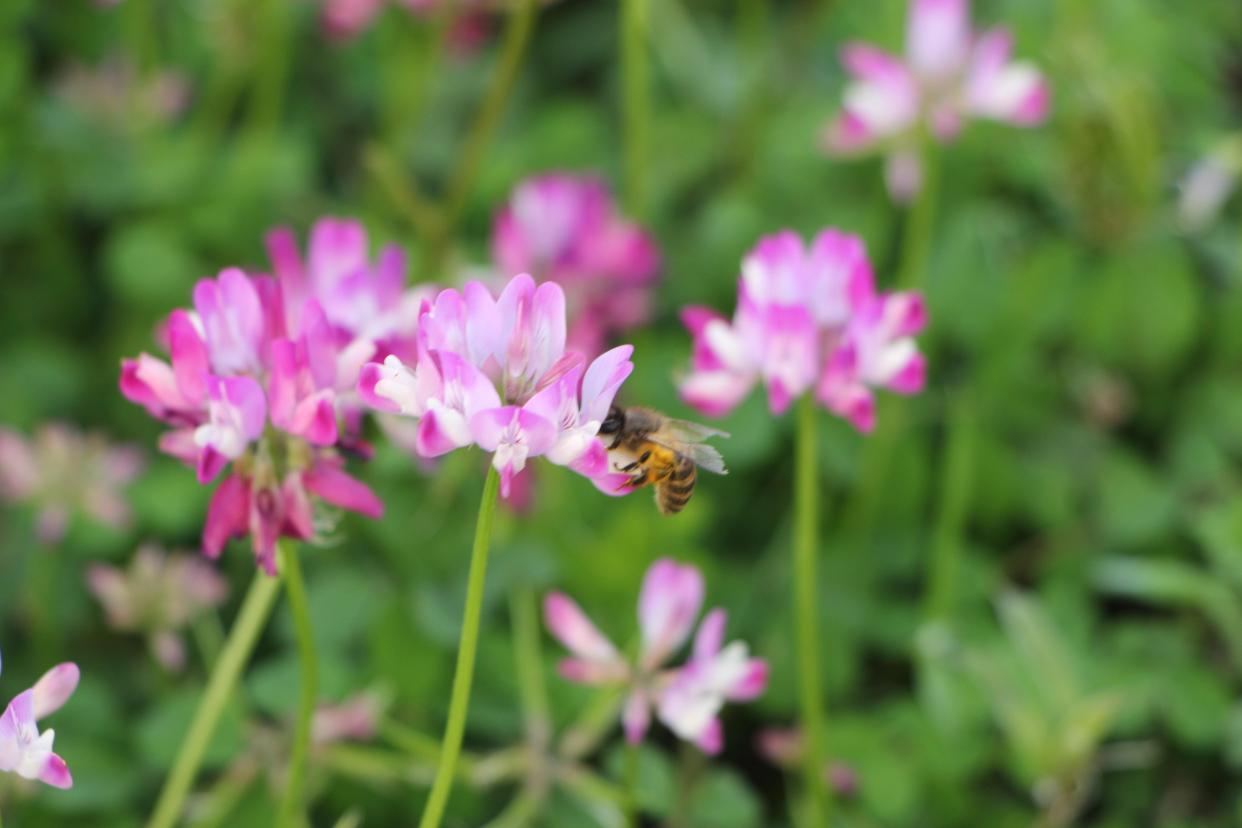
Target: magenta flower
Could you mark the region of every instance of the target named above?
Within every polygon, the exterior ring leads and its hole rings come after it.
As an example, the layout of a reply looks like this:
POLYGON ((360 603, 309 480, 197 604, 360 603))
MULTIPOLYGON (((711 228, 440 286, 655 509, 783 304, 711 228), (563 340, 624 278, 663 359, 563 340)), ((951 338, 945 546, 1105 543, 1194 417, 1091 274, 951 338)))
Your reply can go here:
POLYGON ((681 739, 696 744, 707 753, 718 753, 723 747, 723 733, 718 716, 726 701, 749 701, 760 695, 766 687, 768 668, 765 660, 750 658, 747 646, 738 640, 723 647, 726 614, 720 608, 709 612, 700 625, 690 659, 679 668, 664 667, 689 638, 703 601, 705 584, 698 569, 663 558, 648 568, 637 605, 642 639, 638 659, 632 664, 591 622, 576 603, 561 593, 552 593, 545 598, 545 619, 550 631, 572 654, 559 664, 563 678, 587 685, 621 685, 630 688, 621 716, 627 739, 632 743, 641 742, 649 728, 652 712, 681 739))
POLYGON ((650 316, 650 296, 660 269, 660 254, 652 238, 637 225, 622 218, 605 183, 594 177, 554 172, 525 180, 516 187, 508 203, 497 215, 493 226, 492 251, 494 262, 503 274, 530 272, 538 281, 556 281, 566 291, 570 346, 589 356, 601 352, 609 339, 645 322, 650 316))
POLYGON ((862 240, 830 228, 821 232, 808 248, 798 235, 788 230, 762 239, 743 261, 737 307, 732 322, 705 308, 688 307, 682 316, 694 339, 692 370, 679 385, 684 400, 709 416, 722 416, 736 406, 760 380, 767 386, 769 406, 774 413, 783 413, 798 396, 813 391, 821 403, 865 432, 875 427, 873 388, 884 387, 907 395, 921 390, 925 379, 925 361, 912 338, 926 325, 926 310, 918 293, 878 293, 862 240))
POLYGON ((21 693, 11 701, 0 718, 0 771, 14 773, 26 779, 41 781, 51 786, 64 789, 72 787, 72 778, 64 760, 53 751, 55 734, 53 730, 38 731, 38 721, 60 709, 76 689, 80 675, 78 667, 72 663, 63 663, 46 672, 33 687, 21 693))
POLYGON ((140 632, 147 636, 152 655, 169 671, 181 670, 185 662, 184 644, 178 632, 201 614, 223 603, 228 593, 228 583, 212 567, 199 559, 183 555, 170 555, 155 546, 143 546, 138 550, 127 569, 99 564, 89 567, 86 576, 87 585, 103 606, 109 626, 119 631, 140 632))
POLYGON ((1047 116, 1050 94, 1046 80, 1031 63, 1011 60, 1012 38, 1003 28, 976 34, 970 27, 969 0, 911 0, 907 25, 906 57, 902 59, 867 44, 855 43, 845 46, 841 60, 852 79, 845 91, 842 111, 825 132, 824 147, 832 155, 851 156, 879 151, 887 156, 886 179, 894 200, 911 201, 920 189, 922 176, 920 148, 924 133, 946 142, 954 138, 969 117, 989 118, 1021 126, 1037 125, 1047 116))
POLYGON ((383 506, 366 486, 344 472, 340 448, 368 449, 355 434, 363 408, 354 391, 363 364, 370 359, 413 349, 414 331, 403 322, 421 302, 419 289, 404 290, 404 260, 396 248, 386 248, 373 266, 367 258, 366 232, 356 223, 324 218, 312 231, 309 255, 304 263, 288 230, 276 230, 268 238, 276 277, 251 276, 236 268, 223 270, 217 279, 202 279, 194 290, 194 308, 174 311, 163 328, 172 364, 146 354, 122 362, 121 393, 173 427, 161 440, 161 449, 196 468, 200 483, 210 483, 230 464, 233 469, 213 494, 203 532, 203 550, 216 557, 230 538, 251 535, 258 563, 273 574, 275 542, 282 535, 308 540, 317 536, 316 502, 378 518, 383 506))
POLYGON ((565 295, 555 282, 536 286, 532 277, 524 273, 512 279, 497 298, 480 282, 468 282, 462 291, 447 289, 425 305, 419 316, 417 357, 412 367, 395 355, 364 366, 358 386, 363 399, 377 410, 418 419, 415 448, 419 455, 431 458, 474 443, 492 454, 492 463, 501 476, 501 494, 508 497, 513 479, 536 455, 595 479, 607 470, 606 450, 595 437, 617 390, 632 370, 632 345, 610 349, 584 368, 583 356, 566 350, 565 295))
POLYGON ((70 424, 46 423, 41 426, 31 440, 16 432, 0 427, 0 498, 11 501, 32 503, 37 510, 37 533, 42 542, 53 545, 63 537, 73 514, 82 513, 106 525, 119 528, 129 525, 130 509, 124 498, 124 489, 141 471, 143 464, 140 454, 132 447, 109 445, 102 436, 82 433, 70 424))

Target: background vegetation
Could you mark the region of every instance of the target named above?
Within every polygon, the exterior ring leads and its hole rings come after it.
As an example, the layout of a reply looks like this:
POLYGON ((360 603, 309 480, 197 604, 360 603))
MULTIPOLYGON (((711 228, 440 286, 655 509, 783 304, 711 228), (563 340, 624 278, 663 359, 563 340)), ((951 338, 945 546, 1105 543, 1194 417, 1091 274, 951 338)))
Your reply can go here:
MULTIPOLYGON (((924 283, 931 309, 929 390, 918 398, 882 400, 878 438, 823 416, 822 610, 830 750, 838 769, 837 824, 853 826, 1229 826, 1242 822, 1242 477, 1242 215, 1236 204, 1198 233, 1183 232, 1176 217, 1176 181, 1242 117, 1242 9, 1235 0, 979 0, 976 21, 1007 24, 1053 82, 1052 120, 1039 130, 980 124, 939 156, 941 191, 924 283), (946 545, 957 567, 939 575, 949 609, 929 615, 927 560, 946 545)), ((549 169, 597 171, 612 181, 658 240, 666 258, 653 324, 632 334, 637 368, 623 396, 687 417, 671 382, 690 350, 676 311, 687 302, 731 309, 740 257, 764 232, 837 226, 865 236, 882 283, 894 281, 906 218, 884 193, 878 161, 830 162, 816 147, 845 81, 836 50, 851 38, 900 46, 904 1, 659 0, 650 6, 648 151, 624 166, 616 2, 568 0, 541 8, 513 86, 498 100, 496 136, 469 162, 471 125, 506 46, 506 13, 495 9, 474 49, 442 45, 443 18, 387 7, 370 30, 342 43, 324 34, 315 4, 291 0, 88 3, 8 0, 0 6, 0 422, 26 432, 55 418, 144 447, 149 464, 128 492, 135 519, 119 530, 76 517, 63 541, 44 549, 28 505, 0 510, 0 635, 5 700, 59 659, 81 663, 83 686, 54 723, 77 785, 66 793, 0 784, 7 825, 140 825, 204 682, 203 656, 232 615, 254 564, 238 543, 221 560, 233 597, 194 631, 187 670, 171 674, 151 659, 141 639, 109 630, 83 579, 88 563, 127 560, 141 541, 195 550, 209 492, 154 448, 158 426, 115 391, 119 357, 150 347, 154 325, 204 276, 226 265, 262 266, 262 232, 281 223, 304 233, 322 213, 361 218, 376 242, 396 241, 411 251, 415 280, 448 283, 487 259, 491 218, 519 179, 549 169)), ((771 687, 760 702, 728 711, 726 753, 710 765, 661 736, 643 751, 644 804, 652 820, 705 828, 790 825, 785 776, 758 751, 758 734, 793 719, 792 630, 788 615, 792 420, 772 418, 758 393, 725 422, 731 476, 704 481, 684 515, 665 520, 645 496, 605 499, 571 473, 541 465, 530 512, 501 520, 466 748, 476 758, 525 739, 510 628, 530 597, 555 586, 575 596, 616 640, 633 631, 634 595, 647 564, 669 554, 705 569, 710 603, 731 609, 731 629, 773 662, 771 687)), ((409 824, 424 796, 428 764, 410 758, 411 731, 438 735, 448 695, 482 455, 457 453, 432 469, 382 441, 363 474, 389 505, 385 520, 344 519, 328 544, 305 555, 325 702, 371 688, 388 697, 388 723, 370 744, 315 754, 315 825, 354 812, 368 825, 409 824)), ((298 671, 289 621, 279 610, 211 751, 194 824, 267 825, 298 671)), ((481 826, 504 806, 520 782, 458 786, 447 824, 481 826)), ((542 661, 556 728, 577 720, 593 696, 554 677, 556 650, 544 636, 542 661)), ((528 825, 594 825, 589 795, 556 789, 528 825)), ((619 775, 618 758, 607 744, 588 759, 605 780, 619 775)))

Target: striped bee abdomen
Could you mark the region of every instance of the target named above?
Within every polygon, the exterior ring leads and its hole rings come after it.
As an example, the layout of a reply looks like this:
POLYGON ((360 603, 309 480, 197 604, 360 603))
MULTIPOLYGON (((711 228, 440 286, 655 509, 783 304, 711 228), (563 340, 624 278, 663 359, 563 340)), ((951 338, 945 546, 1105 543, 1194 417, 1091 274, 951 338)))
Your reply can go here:
POLYGON ((697 476, 695 463, 686 456, 678 455, 674 466, 670 474, 656 486, 656 499, 659 510, 664 514, 674 514, 680 512, 692 497, 697 476))

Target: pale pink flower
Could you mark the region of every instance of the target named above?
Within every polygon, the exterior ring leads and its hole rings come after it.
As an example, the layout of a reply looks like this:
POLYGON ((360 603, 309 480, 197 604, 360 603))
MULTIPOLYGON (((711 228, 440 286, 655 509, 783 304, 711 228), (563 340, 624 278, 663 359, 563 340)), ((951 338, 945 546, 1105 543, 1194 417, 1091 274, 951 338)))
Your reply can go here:
POLYGON ((824 147, 832 155, 849 156, 879 151, 887 156, 886 178, 891 195, 898 201, 910 201, 920 189, 922 176, 920 148, 924 133, 944 142, 954 138, 969 117, 993 119, 1020 126, 1036 125, 1046 118, 1050 95, 1046 79, 1031 63, 1011 60, 1012 38, 1003 28, 977 33, 970 28, 969 0, 910 0, 905 59, 866 44, 852 43, 843 48, 841 60, 852 79, 844 91, 842 111, 825 131, 824 147))
MULTIPOLYGON (((756 742, 759 752, 772 763, 786 770, 792 770, 798 767, 804 756, 805 746, 802 731, 796 728, 768 727, 759 732, 756 742)), ((824 781, 838 796, 849 797, 857 794, 860 784, 858 773, 849 765, 842 761, 834 760, 825 763, 823 774, 824 781)))
POLYGON ((133 60, 127 56, 112 55, 93 65, 72 64, 53 81, 56 95, 80 113, 117 130, 148 122, 167 123, 175 120, 190 103, 190 84, 185 74, 165 68, 146 76, 139 72, 133 60))
POLYGON ((605 183, 596 177, 553 172, 528 179, 516 186, 507 205, 496 215, 492 235, 492 253, 495 266, 505 275, 528 271, 539 281, 554 281, 566 291, 569 345, 587 356, 601 352, 608 340, 646 322, 651 312, 651 294, 660 270, 660 254, 652 238, 642 228, 622 217, 605 183))
POLYGON ((1217 144, 1206 156, 1195 163, 1181 180, 1178 207, 1178 217, 1183 228, 1190 231, 1202 230, 1216 217, 1235 191, 1239 177, 1242 173, 1242 132, 1231 136, 1217 144))
POLYGON ((222 603, 228 595, 228 583, 211 566, 196 558, 184 555, 169 555, 157 547, 147 545, 139 549, 126 569, 100 564, 89 566, 86 576, 87 585, 103 606, 109 626, 120 631, 146 634, 153 656, 168 670, 180 670, 185 664, 184 644, 178 632, 200 615, 222 603))
POLYGON ((876 294, 872 270, 862 240, 829 228, 821 232, 808 247, 790 230, 762 239, 743 261, 737 307, 732 322, 705 308, 689 307, 682 316, 694 339, 691 372, 679 382, 684 400, 709 416, 722 416, 734 408, 760 380, 766 385, 770 410, 779 415, 797 398, 813 391, 824 405, 866 432, 874 426, 872 388, 881 387, 908 394, 922 389, 926 365, 912 338, 927 322, 922 297, 914 293, 876 294))
POLYGON ((73 515, 80 513, 109 526, 120 528, 128 525, 132 513, 124 497, 124 489, 141 471, 143 464, 140 454, 132 447, 109 445, 101 435, 83 433, 71 425, 53 422, 41 425, 31 440, 10 429, 0 428, 0 499, 29 503, 36 507, 38 536, 43 543, 54 544, 62 538, 73 515))
POLYGON ((76 689, 80 675, 78 667, 72 663, 63 663, 46 672, 33 687, 21 693, 11 701, 0 718, 0 771, 14 773, 26 779, 41 781, 56 788, 72 788, 72 778, 64 760, 53 751, 55 734, 53 730, 38 731, 38 721, 60 709, 76 689))
POLYGON ((617 390, 632 370, 632 346, 620 346, 596 358, 585 370, 583 356, 566 350, 565 295, 556 283, 537 285, 529 274, 515 276, 496 298, 481 282, 468 282, 462 290, 446 289, 424 306, 418 321, 418 356, 412 365, 393 355, 364 367, 357 387, 363 399, 377 410, 418 419, 415 448, 422 457, 433 457, 474 444, 491 453, 493 465, 501 476, 501 492, 507 498, 512 481, 532 457, 541 456, 593 478, 606 469, 606 451, 595 437, 617 390))
POLYGON ((232 472, 213 494, 203 532, 203 550, 214 558, 229 539, 250 534, 258 563, 273 574, 275 542, 282 535, 310 541, 318 535, 317 502, 378 518, 383 506, 365 485, 346 474, 338 448, 369 450, 357 435, 362 409, 354 391, 364 361, 413 347, 413 335, 400 311, 412 315, 420 302, 419 293, 404 290, 404 259, 397 248, 385 248, 374 266, 369 261, 365 231, 357 223, 325 218, 312 230, 310 254, 304 263, 289 230, 276 230, 268 238, 276 277, 254 276, 233 267, 195 285, 193 308, 173 311, 162 330, 172 364, 146 354, 123 361, 119 388, 125 396, 174 428, 161 438, 161 449, 196 468, 201 483, 212 482, 231 464, 232 472))
POLYGON ((347 741, 365 742, 374 738, 379 728, 387 703, 379 694, 372 692, 361 692, 335 704, 322 704, 315 710, 312 721, 312 741, 319 746, 347 741))
POLYGON ((718 714, 726 701, 746 701, 756 698, 766 687, 768 668, 764 660, 750 658, 746 645, 739 641, 722 647, 725 621, 724 610, 713 610, 702 620, 689 662, 675 669, 666 666, 688 640, 703 602, 704 584, 698 569, 663 558, 652 565, 645 576, 638 605, 642 644, 637 658, 632 664, 591 622, 576 603, 559 592, 545 598, 544 613, 549 630, 572 654, 559 664, 562 677, 575 682, 592 685, 620 685, 629 687, 621 718, 628 741, 640 743, 649 728, 653 713, 680 738, 696 744, 707 753, 718 753, 724 745, 718 714))

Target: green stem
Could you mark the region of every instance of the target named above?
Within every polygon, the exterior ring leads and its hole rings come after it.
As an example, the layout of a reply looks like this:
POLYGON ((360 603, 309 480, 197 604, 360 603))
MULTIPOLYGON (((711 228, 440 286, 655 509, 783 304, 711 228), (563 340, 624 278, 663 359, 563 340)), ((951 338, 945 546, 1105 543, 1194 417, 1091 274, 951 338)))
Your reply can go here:
POLYGON ((480 164, 489 145, 516 80, 531 38, 538 9, 538 0, 514 0, 510 9, 500 56, 483 101, 475 117, 447 186, 442 221, 437 229, 437 234, 429 248, 431 270, 437 270, 447 252, 447 248, 478 172, 480 164))
POLYGON ((260 51, 255 72, 256 77, 248 114, 250 127, 255 134, 269 134, 274 132, 279 123, 288 72, 292 5, 285 0, 265 0, 257 5, 259 38, 255 39, 260 51))
POLYGON ((460 16, 462 0, 450 0, 438 4, 430 27, 405 15, 393 23, 381 28, 381 34, 389 37, 385 67, 384 99, 382 131, 385 146, 399 152, 405 136, 416 134, 427 105, 432 79, 436 78, 454 26, 460 16))
POLYGON ((256 574, 223 650, 215 663, 204 694, 172 767, 148 824, 148 828, 172 828, 180 816, 184 802, 220 717, 268 619, 279 590, 280 579, 266 575, 260 570, 256 574))
POLYGON ((543 675, 538 616, 538 602, 534 591, 528 587, 517 590, 511 599, 510 605, 514 636, 514 647, 518 686, 528 739, 539 752, 544 753, 551 735, 551 720, 546 688, 543 675))
POLYGON ((897 285, 904 290, 913 290, 921 287, 924 279, 934 226, 939 176, 939 159, 932 142, 924 140, 920 153, 923 166, 923 179, 919 193, 907 216, 907 222, 902 241, 901 264, 897 285))
POLYGON ((456 766, 464 734, 477 649, 490 539, 499 486, 499 476, 493 465, 489 467, 478 515, 469 571, 465 608, 447 721, 436 776, 429 799, 420 821, 420 828, 437 828, 443 816, 456 773, 456 766))
POLYGON ((602 689, 571 726, 565 729, 558 750, 562 757, 569 760, 577 760, 593 752, 604 738, 615 726, 620 713, 624 699, 623 693, 617 688, 602 689))
POLYGON ((818 460, 816 411, 813 398, 808 394, 798 403, 795 490, 794 598, 803 732, 806 746, 803 762, 804 784, 806 789, 808 828, 822 828, 826 823, 827 791, 822 779, 824 727, 823 699, 820 675, 820 647, 817 619, 817 600, 818 512, 821 506, 818 490, 818 460))
POLYGON ((149 78, 157 64, 156 46, 157 42, 154 0, 136 0, 125 7, 128 46, 131 56, 135 62, 139 78, 144 79, 149 78))
MULTIPOLYGON (((864 448, 863 477, 855 487, 842 522, 851 532, 861 532, 873 525, 899 441, 909 433, 909 404, 899 400, 885 412, 886 420, 876 435, 868 440, 864 448)), ((925 140, 920 151, 924 167, 922 187, 916 201, 907 214, 902 232, 900 261, 896 284, 902 291, 922 288, 931 245, 931 236, 934 226, 939 179, 939 160, 933 142, 925 140)))
POLYGON ((424 238, 434 238, 440 231, 442 216, 437 207, 419 192, 417 185, 403 170, 391 153, 378 144, 372 144, 365 148, 363 154, 363 165, 397 211, 401 213, 415 234, 424 238))
POLYGON ((484 825, 484 828, 522 828, 533 824, 541 806, 541 798, 535 791, 528 789, 522 789, 498 816, 484 825))
POLYGON ((961 551, 961 532, 968 510, 971 495, 975 424, 969 398, 963 393, 955 402, 949 413, 948 434, 942 467, 943 477, 940 487, 941 499, 933 533, 931 552, 928 558, 927 591, 925 601, 925 615, 928 620, 943 620, 951 614, 956 598, 956 589, 961 551))
POLYGON ((648 159, 650 105, 646 40, 648 13, 648 0, 621 0, 621 26, 622 116, 624 143, 624 200, 627 211, 632 217, 641 218, 645 215, 646 197, 645 179, 648 159))
POLYGON ((288 775, 278 813, 276 825, 282 828, 296 824, 296 814, 303 808, 302 793, 311 741, 312 722, 316 704, 318 671, 313 631, 297 547, 290 541, 283 541, 280 545, 281 558, 298 649, 301 668, 299 702, 288 775))
POLYGON ((639 745, 627 743, 624 748, 625 754, 625 809, 626 819, 625 824, 630 828, 639 828, 640 822, 640 813, 638 792, 639 788, 639 745))

